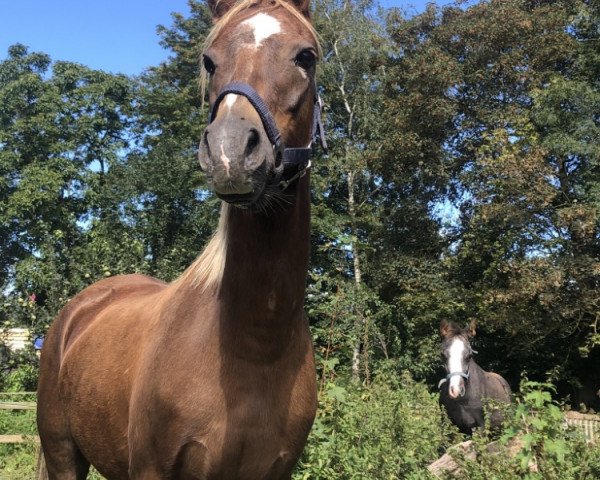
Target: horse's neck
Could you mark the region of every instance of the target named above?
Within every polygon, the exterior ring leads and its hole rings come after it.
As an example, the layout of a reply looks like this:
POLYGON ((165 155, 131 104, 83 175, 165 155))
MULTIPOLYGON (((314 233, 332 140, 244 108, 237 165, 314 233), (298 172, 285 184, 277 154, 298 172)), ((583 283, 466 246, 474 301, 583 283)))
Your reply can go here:
POLYGON ((479 399, 482 389, 485 385, 485 371, 477 364, 473 358, 471 358, 468 365, 469 377, 468 386, 466 390, 466 396, 470 397, 474 396, 479 399))
POLYGON ((279 328, 287 329, 302 320, 303 302, 309 254, 310 214, 308 179, 303 177, 294 192, 296 198, 284 207, 274 206, 272 211, 262 214, 257 214, 235 208, 228 209, 225 263, 218 295, 221 325, 240 331, 260 333, 262 329, 277 335, 279 328))

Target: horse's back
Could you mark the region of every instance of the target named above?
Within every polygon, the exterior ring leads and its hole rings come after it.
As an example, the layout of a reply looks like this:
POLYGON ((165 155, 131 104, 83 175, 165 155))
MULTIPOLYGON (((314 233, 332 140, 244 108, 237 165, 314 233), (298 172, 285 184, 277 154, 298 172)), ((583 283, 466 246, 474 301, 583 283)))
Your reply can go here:
POLYGON ((132 274, 107 278, 94 283, 76 295, 59 313, 48 332, 42 355, 49 350, 53 350, 50 354, 61 361, 80 336, 88 331, 103 311, 123 299, 134 298, 158 292, 165 287, 164 283, 154 278, 137 274, 132 274))
POLYGON ((507 381, 500 375, 494 372, 486 372, 487 381, 487 385, 486 392, 488 397, 493 399, 507 403, 511 403, 511 389, 507 381))
POLYGON ((91 285, 75 296, 61 311, 48 331, 42 352, 38 388, 38 425, 43 448, 57 459, 62 455, 58 450, 61 444, 76 444, 86 458, 94 463, 92 450, 102 445, 115 451, 110 465, 105 466, 105 472, 110 473, 126 470, 128 451, 126 438, 128 403, 145 334, 151 327, 143 323, 153 322, 153 311, 166 285, 161 281, 141 275, 129 275, 108 278, 91 285), (104 425, 113 424, 112 430, 106 430, 104 425), (120 388, 110 388, 117 384, 120 388))

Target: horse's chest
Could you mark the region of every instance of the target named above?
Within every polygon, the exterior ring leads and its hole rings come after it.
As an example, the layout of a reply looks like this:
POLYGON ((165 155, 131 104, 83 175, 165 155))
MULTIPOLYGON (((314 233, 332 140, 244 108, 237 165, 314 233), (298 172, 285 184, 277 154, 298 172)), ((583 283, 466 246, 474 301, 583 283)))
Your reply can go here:
POLYGON ((481 402, 476 399, 466 398, 455 400, 446 395, 442 397, 442 402, 444 405, 451 420, 464 432, 470 433, 470 430, 478 426, 482 426, 484 424, 483 415, 483 408, 481 402))
POLYGON ((213 479, 234 478, 242 480, 275 479, 287 478, 299 455, 298 445, 305 442, 297 437, 305 438, 310 425, 308 419, 303 420, 290 418, 280 412, 272 411, 270 416, 268 411, 254 405, 245 405, 239 415, 234 408, 227 417, 220 419, 212 425, 210 431, 184 446, 178 456, 183 459, 181 472, 193 478, 213 479), (256 407, 255 411, 246 410, 252 406, 256 407))
MULTIPOLYGON (((271 371, 252 377, 246 372, 240 372, 236 368, 237 375, 234 382, 222 378, 218 388, 208 389, 193 388, 201 395, 192 401, 181 403, 169 424, 177 426, 180 449, 178 453, 173 452, 168 463, 172 463, 174 455, 181 469, 181 474, 176 478, 224 479, 229 478, 255 480, 288 478, 301 452, 313 420, 316 406, 315 389, 313 383, 314 375, 304 375, 300 373, 291 376, 271 371)), ((165 411, 163 407, 155 411, 165 411)))

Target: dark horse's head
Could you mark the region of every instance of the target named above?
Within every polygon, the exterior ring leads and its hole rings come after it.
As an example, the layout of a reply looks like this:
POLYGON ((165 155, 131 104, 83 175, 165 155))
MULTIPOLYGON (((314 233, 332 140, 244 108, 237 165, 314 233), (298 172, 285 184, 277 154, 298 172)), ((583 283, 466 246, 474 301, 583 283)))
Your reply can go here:
POLYGON ((470 343, 470 338, 475 335, 475 323, 473 320, 467 328, 461 328, 453 323, 442 320, 440 327, 440 334, 442 338, 441 348, 444 359, 444 364, 447 374, 445 381, 449 381, 449 386, 448 390, 450 397, 454 399, 465 395, 466 382, 469 378, 469 365, 473 352, 470 343))
POLYGON ((316 106, 315 68, 319 53, 317 36, 308 19, 308 0, 246 0, 237 3, 232 0, 209 0, 208 3, 217 21, 215 28, 207 40, 203 56, 203 66, 208 76, 208 91, 211 108, 210 123, 204 133, 199 149, 200 164, 208 176, 217 195, 229 203, 246 208, 257 203, 266 192, 288 184, 292 174, 285 176, 284 167, 290 166, 304 173, 306 162, 298 168, 298 151, 308 151, 312 141, 314 114, 316 106))

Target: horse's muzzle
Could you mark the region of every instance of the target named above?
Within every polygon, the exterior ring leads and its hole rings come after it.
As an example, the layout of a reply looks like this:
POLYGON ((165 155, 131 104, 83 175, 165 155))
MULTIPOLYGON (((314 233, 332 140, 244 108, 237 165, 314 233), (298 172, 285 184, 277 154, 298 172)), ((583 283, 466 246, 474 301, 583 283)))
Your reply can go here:
POLYGON ((206 173, 216 194, 225 201, 238 206, 247 206, 261 196, 266 186, 268 165, 272 165, 274 161, 273 149, 262 128, 247 120, 230 116, 223 119, 217 119, 207 127, 203 135, 198 154, 201 167, 206 173))
POLYGON ((458 386, 452 385, 449 386, 449 394, 451 398, 456 399, 460 397, 464 397, 464 396, 466 392, 465 387, 464 380, 461 379, 458 386))

